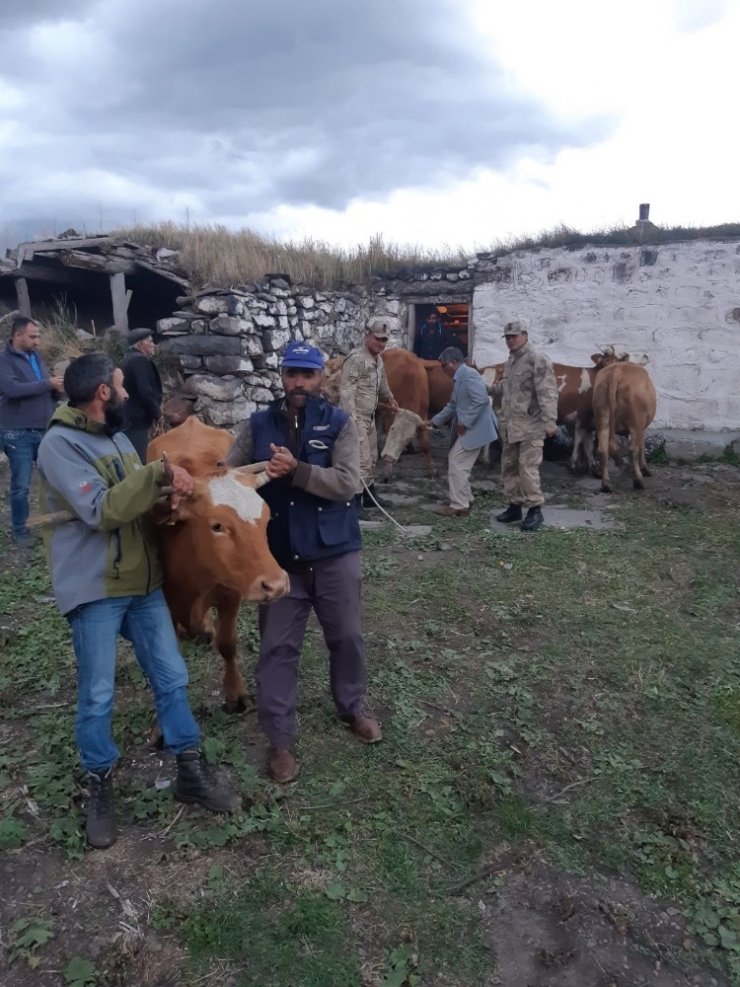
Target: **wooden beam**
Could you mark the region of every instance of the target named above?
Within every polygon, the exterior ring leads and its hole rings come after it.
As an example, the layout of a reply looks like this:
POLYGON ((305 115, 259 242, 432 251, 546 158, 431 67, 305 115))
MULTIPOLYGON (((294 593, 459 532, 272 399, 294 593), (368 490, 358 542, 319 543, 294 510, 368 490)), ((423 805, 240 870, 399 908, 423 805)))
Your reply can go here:
POLYGON ((31 318, 32 314, 28 284, 24 278, 17 278, 15 282, 19 313, 26 317, 31 318))
POLYGON ((112 302, 113 322, 117 328, 124 331, 128 331, 128 315, 127 311, 130 298, 130 293, 127 292, 125 284, 125 275, 119 272, 110 275, 110 285, 112 302))
POLYGON ((12 277, 33 281, 41 281, 65 285, 79 283, 80 276, 75 274, 73 269, 51 264, 43 265, 36 262, 26 262, 12 273, 12 277))

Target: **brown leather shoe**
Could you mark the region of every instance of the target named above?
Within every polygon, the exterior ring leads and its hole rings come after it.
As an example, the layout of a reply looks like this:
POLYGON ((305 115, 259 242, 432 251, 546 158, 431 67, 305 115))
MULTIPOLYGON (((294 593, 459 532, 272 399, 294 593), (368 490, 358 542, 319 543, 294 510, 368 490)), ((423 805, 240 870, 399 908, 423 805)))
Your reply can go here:
POLYGON ((352 731, 362 743, 370 744, 379 743, 382 739, 382 733, 380 725, 375 719, 363 714, 349 719, 348 718, 347 724, 352 731))
POLYGON ((455 508, 450 505, 443 505, 441 506, 432 508, 432 511, 437 514, 444 517, 461 517, 469 515, 470 511, 470 508, 455 508))
POLYGON ((268 772, 271 778, 279 784, 286 784, 296 780, 299 771, 296 759, 292 752, 286 748, 273 748, 271 750, 268 765, 268 772))

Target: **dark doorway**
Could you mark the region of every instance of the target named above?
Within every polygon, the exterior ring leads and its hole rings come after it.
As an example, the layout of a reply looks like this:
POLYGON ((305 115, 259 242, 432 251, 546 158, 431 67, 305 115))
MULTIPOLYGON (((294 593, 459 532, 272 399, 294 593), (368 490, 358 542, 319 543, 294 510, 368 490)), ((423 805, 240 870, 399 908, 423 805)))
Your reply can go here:
POLYGON ((415 307, 415 331, 412 350, 423 359, 437 359, 444 348, 454 346, 462 350, 464 357, 468 356, 469 336, 469 304, 458 302, 442 302, 438 304, 418 303, 415 307))

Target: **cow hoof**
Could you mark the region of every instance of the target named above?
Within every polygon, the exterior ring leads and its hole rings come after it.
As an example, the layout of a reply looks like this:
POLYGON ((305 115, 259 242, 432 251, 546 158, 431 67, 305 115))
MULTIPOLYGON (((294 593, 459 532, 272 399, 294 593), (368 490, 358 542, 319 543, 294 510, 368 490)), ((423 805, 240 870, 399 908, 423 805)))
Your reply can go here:
POLYGON ((610 485, 602 483, 600 490, 604 493, 611 493, 612 489, 610 485))
POLYGON ((252 709, 254 704, 250 701, 249 697, 245 695, 241 695, 234 698, 227 698, 222 707, 224 711, 230 714, 239 714, 245 712, 248 708, 252 709))
POLYGON ((643 476, 648 477, 652 476, 652 471, 646 467, 642 467, 642 472, 643 476))
POLYGON ((635 490, 644 490, 644 483, 641 481, 643 480, 635 479, 633 481, 633 486, 635 490))
POLYGON ((212 631, 201 630, 196 633, 194 638, 196 643, 199 645, 208 647, 212 646, 214 635, 212 631))

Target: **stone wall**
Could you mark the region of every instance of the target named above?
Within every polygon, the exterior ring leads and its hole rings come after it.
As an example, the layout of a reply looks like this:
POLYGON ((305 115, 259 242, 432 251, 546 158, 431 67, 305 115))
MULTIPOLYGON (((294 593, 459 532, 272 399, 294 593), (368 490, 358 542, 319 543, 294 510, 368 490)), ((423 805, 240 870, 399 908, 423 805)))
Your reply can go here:
POLYGON ((317 292, 305 286, 294 286, 283 276, 270 276, 260 285, 244 285, 236 289, 207 291, 190 298, 181 298, 182 309, 156 323, 161 355, 176 357, 188 391, 198 396, 195 409, 202 418, 213 425, 231 427, 245 420, 251 413, 281 394, 278 357, 291 339, 307 340, 321 349, 326 357, 346 353, 361 342, 367 323, 372 318, 382 319, 388 326, 392 345, 408 345, 409 303, 406 298, 429 300, 465 293, 468 299, 473 297, 470 271, 440 270, 398 273, 390 280, 374 278, 370 288, 360 287, 345 291, 317 292))
POLYGON ((165 350, 177 357, 189 389, 198 396, 197 410, 212 424, 233 426, 280 393, 279 354, 290 339, 307 339, 329 356, 346 352, 361 341, 368 319, 378 316, 388 323, 392 345, 410 346, 416 304, 471 301, 472 356, 478 366, 501 362, 507 356, 501 333, 504 322, 523 315, 532 321, 531 340, 554 360, 573 365, 590 365, 590 355, 607 344, 649 358, 648 369, 660 397, 654 428, 740 433, 740 245, 738 241, 700 240, 668 244, 517 251, 498 257, 482 254, 461 267, 400 271, 386 278, 374 277, 369 286, 334 292, 318 292, 305 286, 294 286, 282 275, 269 276, 264 283, 226 291, 213 290, 185 300, 181 310, 156 324, 165 350))
POLYGON ((512 253, 496 259, 480 258, 476 267, 476 285, 473 298, 473 358, 479 366, 501 362, 508 355, 500 333, 507 320, 523 315, 531 320, 531 340, 554 360, 573 365, 590 365, 590 355, 608 343, 621 350, 649 356, 648 370, 659 394, 655 428, 740 431, 740 246, 737 241, 704 241, 625 247, 593 247, 575 250, 552 249, 512 253))

